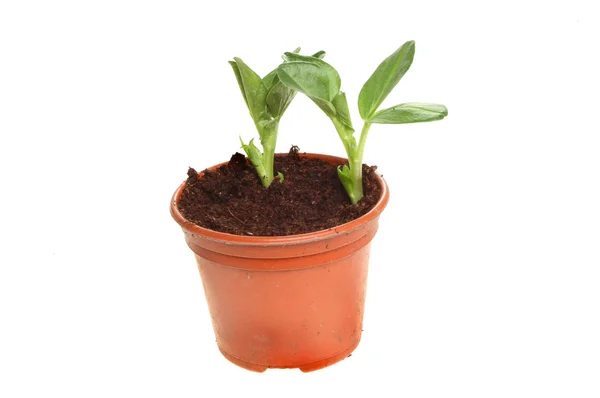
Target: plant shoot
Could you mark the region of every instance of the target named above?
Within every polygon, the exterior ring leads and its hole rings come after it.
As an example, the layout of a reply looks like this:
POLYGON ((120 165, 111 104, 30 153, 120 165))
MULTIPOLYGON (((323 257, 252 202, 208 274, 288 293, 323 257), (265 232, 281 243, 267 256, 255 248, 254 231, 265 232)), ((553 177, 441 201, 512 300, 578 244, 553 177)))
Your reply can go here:
POLYGON ((346 98, 345 93, 341 91, 341 80, 339 74, 332 66, 318 58, 300 55, 296 53, 285 53, 284 62, 277 69, 278 80, 292 90, 300 92, 306 95, 331 119, 348 155, 348 164, 338 168, 338 175, 352 203, 357 204, 363 196, 362 175, 363 158, 367 137, 372 124, 402 124, 435 121, 442 119, 449 113, 444 105, 427 103, 405 103, 379 110, 381 104, 411 66, 415 51, 415 41, 408 41, 382 62, 361 89, 358 100, 359 113, 364 122, 358 143, 356 141, 346 98))
MULTIPOLYGON (((281 83, 276 69, 262 78, 239 58, 234 57, 234 61, 229 62, 234 72, 243 97, 258 132, 263 152, 254 144, 254 138, 246 145, 240 136, 241 146, 254 166, 263 186, 268 188, 274 179, 274 156, 280 119, 296 95, 296 91, 281 83)), ((326 54, 322 51, 312 55, 311 59, 320 59, 326 54)), ((278 172, 279 182, 283 182, 283 175, 278 172)), ((301 48, 297 48, 292 54, 298 53, 301 48)))

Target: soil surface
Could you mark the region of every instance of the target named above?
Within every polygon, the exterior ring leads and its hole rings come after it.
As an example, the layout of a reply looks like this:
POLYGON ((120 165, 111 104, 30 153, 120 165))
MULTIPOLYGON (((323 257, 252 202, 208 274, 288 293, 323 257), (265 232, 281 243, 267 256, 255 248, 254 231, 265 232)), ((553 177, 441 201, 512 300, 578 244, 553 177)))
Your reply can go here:
POLYGON ((307 159, 300 154, 297 147, 292 147, 288 155, 275 157, 275 173, 280 172, 285 176, 283 182, 279 182, 278 177, 267 190, 262 186, 254 168, 244 155, 238 153, 234 154, 228 164, 213 171, 205 170, 203 177, 199 178, 197 171, 192 168, 188 170, 187 184, 178 204, 179 210, 186 219, 202 227, 231 234, 254 236, 280 236, 307 233, 326 229, 346 223, 367 213, 379 200, 381 191, 375 176, 375 167, 363 166, 363 186, 365 197, 356 205, 352 205, 337 175, 336 166, 317 159, 307 159))

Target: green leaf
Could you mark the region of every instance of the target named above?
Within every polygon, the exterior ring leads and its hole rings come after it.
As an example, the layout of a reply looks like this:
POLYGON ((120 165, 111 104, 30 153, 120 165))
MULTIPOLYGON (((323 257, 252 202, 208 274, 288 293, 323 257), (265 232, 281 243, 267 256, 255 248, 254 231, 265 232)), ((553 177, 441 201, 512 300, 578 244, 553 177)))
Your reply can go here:
POLYGON ((267 108, 271 116, 275 118, 282 116, 294 98, 297 92, 284 85, 276 76, 277 81, 270 89, 267 94, 266 98, 266 102, 267 108))
POLYGON ((251 139, 248 145, 245 144, 240 136, 241 147, 245 152, 247 156, 256 169, 257 173, 261 179, 261 181, 266 177, 266 171, 263 162, 263 156, 261 152, 258 148, 254 143, 254 139, 251 139))
POLYGON ((248 106, 248 102, 246 97, 244 85, 241 77, 238 65, 233 61, 228 61, 231 66, 233 70, 241 92, 244 100, 247 106, 248 106))
POLYGON ((344 166, 338 166, 337 171, 339 177, 341 181, 344 186, 348 191, 348 187, 352 185, 351 172, 347 164, 342 165, 344 166))
POLYGON ((261 78, 240 59, 241 58, 234 57, 236 67, 232 66, 241 89, 252 118, 257 122, 264 117, 263 113, 265 112, 265 98, 267 93, 266 88, 261 78))
POLYGON ((363 86, 359 95, 358 104, 360 114, 363 120, 369 120, 391 91, 409 69, 413 61, 415 50, 415 41, 408 41, 402 46, 382 62, 363 86))
MULTIPOLYGON (((331 118, 337 114, 336 107, 332 102, 339 93, 339 89, 341 85, 341 80, 336 70, 328 64, 318 58, 312 57, 308 57, 292 53, 285 53, 284 57, 287 61, 278 67, 278 75, 282 83, 294 90, 304 93, 312 100, 331 118)), ((324 52, 318 52, 316 56, 325 56, 324 52)))
POLYGON ((262 164, 262 153, 254 143, 254 139, 249 140, 251 141, 246 145, 243 141, 241 137, 240 136, 241 147, 246 153, 249 159, 250 159, 253 164, 257 163, 262 164))
POLYGON ((302 61, 309 62, 314 59, 318 59, 321 60, 325 57, 326 53, 324 50, 321 50, 310 56, 306 56, 302 55, 297 51, 295 51, 291 53, 286 52, 282 57, 286 62, 298 61, 302 61))
POLYGON ((285 53, 285 57, 289 60, 280 65, 277 70, 278 77, 285 85, 310 97, 326 101, 331 102, 339 92, 341 84, 340 76, 332 66, 317 58, 307 57, 292 53, 285 53))
POLYGON ((323 59, 326 54, 326 52, 322 50, 312 55, 313 58, 323 59))
POLYGON ((440 104, 418 103, 405 103, 378 112, 368 121, 369 123, 388 124, 402 124, 434 121, 442 119, 448 115, 448 111, 446 107, 440 104))
MULTIPOLYGON (((262 79, 268 92, 279 80, 277 76, 277 69, 274 69, 262 79)), ((325 51, 320 51, 312 55, 312 57, 316 58, 321 59, 326 55, 325 51)), ((300 46, 293 51, 293 53, 299 53, 300 49, 300 46)), ((284 58, 285 60, 285 55, 284 58)))
POLYGON ((266 89, 268 91, 272 88, 274 84, 278 82, 279 80, 277 76, 277 69, 274 69, 262 79, 266 89))
POLYGON ((357 203, 357 200, 351 196, 354 191, 354 186, 350 168, 346 165, 338 166, 337 171, 338 176, 340 181, 344 187, 350 198, 353 204, 357 203))
MULTIPOLYGON (((277 68, 268 74, 263 78, 263 82, 267 90, 266 103, 269 112, 272 117, 281 117, 288 107, 294 98, 297 92, 282 83, 277 75, 277 68)), ((325 56, 325 51, 320 51, 311 56, 319 59, 325 56)), ((300 50, 299 46, 292 54, 297 54, 300 50)))
POLYGON ((279 178, 279 182, 282 183, 283 183, 284 179, 284 175, 280 172, 277 173, 277 174, 279 178))
POLYGON ((354 131, 352 124, 346 96, 344 92, 339 92, 337 96, 334 99, 332 103, 336 111, 336 114, 338 118, 349 130, 354 131))
POLYGON ((309 97, 327 116, 331 118, 336 116, 336 111, 335 107, 331 102, 323 100, 317 98, 309 97))

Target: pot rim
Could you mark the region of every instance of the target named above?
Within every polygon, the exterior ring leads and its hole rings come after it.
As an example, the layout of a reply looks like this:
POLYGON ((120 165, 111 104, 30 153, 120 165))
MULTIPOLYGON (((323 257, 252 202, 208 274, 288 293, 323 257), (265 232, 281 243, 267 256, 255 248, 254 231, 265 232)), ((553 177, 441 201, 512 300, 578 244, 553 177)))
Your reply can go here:
MULTIPOLYGON (((248 244, 252 245, 281 244, 290 244, 305 243, 309 241, 321 240, 329 238, 341 233, 347 233, 379 216, 386 206, 389 200, 389 192, 387 184, 381 175, 375 172, 381 191, 380 198, 372 209, 362 216, 349 222, 332 227, 328 229, 302 234, 278 236, 253 236, 239 235, 221 232, 202 227, 186 219, 179 210, 177 205, 182 193, 186 186, 186 180, 179 186, 172 197, 170 205, 170 211, 172 216, 179 225, 185 230, 191 233, 203 236, 212 240, 227 242, 248 244)), ((300 157, 317 158, 333 164, 347 162, 347 159, 330 155, 314 153, 300 153, 300 157)), ((208 170, 213 170, 230 162, 226 161, 208 168, 208 170)), ((274 156, 284 156, 288 153, 279 153, 274 156)))

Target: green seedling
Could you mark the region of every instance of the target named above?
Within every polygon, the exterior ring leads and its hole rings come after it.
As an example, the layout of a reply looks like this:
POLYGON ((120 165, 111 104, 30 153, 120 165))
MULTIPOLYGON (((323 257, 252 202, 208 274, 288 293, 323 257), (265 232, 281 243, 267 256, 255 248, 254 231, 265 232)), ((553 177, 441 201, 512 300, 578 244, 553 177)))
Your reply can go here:
POLYGON ((405 103, 378 111, 379 107, 410 67, 414 58, 415 41, 408 41, 382 62, 361 89, 358 100, 359 113, 364 122, 358 144, 355 138, 345 93, 341 91, 341 80, 337 71, 329 64, 315 57, 302 56, 296 53, 285 53, 283 62, 276 71, 280 81, 289 88, 307 95, 332 121, 348 155, 348 164, 338 168, 338 176, 353 204, 358 203, 363 196, 362 175, 363 158, 367 137, 372 124, 401 124, 433 121, 442 119, 449 113, 445 105, 425 103, 405 103))
MULTIPOLYGON (((249 67, 239 58, 235 57, 233 61, 229 62, 235 74, 243 97, 258 132, 263 152, 255 145, 253 139, 246 145, 240 136, 241 145, 254 167, 264 187, 269 187, 274 179, 274 156, 280 119, 287 109, 296 94, 296 90, 282 84, 275 69, 262 78, 249 67)), ((324 57, 325 52, 321 51, 309 58, 319 60, 324 57)), ((283 182, 283 175, 278 172, 279 182, 283 182)), ((297 54, 301 48, 297 48, 292 54, 297 54)))

